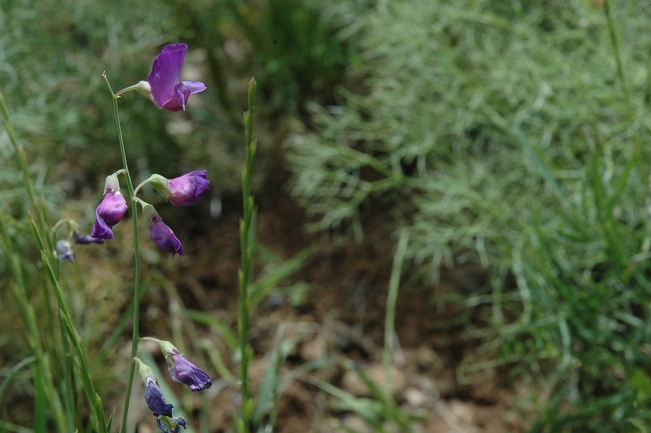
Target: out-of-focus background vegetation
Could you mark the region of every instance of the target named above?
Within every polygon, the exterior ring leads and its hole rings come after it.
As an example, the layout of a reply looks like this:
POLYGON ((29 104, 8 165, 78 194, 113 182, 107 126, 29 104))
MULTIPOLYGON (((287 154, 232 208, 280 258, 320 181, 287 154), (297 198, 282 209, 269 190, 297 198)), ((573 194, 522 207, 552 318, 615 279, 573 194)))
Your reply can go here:
MULTIPOLYGON (((163 213, 194 258, 176 265, 151 247, 144 249, 145 260, 155 270, 146 281, 152 286, 178 285, 195 266, 236 274, 236 269, 218 265, 226 250, 210 249, 225 214, 236 212, 243 155, 241 113, 246 107, 246 82, 254 75, 259 84, 256 132, 261 146, 256 167, 256 193, 267 208, 298 203, 304 211, 302 222, 276 234, 295 237, 289 230, 320 233, 319 245, 384 243, 377 265, 391 259, 398 233, 409 233, 403 286, 438 313, 418 317, 419 326, 440 337, 455 339, 455 381, 462 385, 490 370, 503 378, 502 387, 519 418, 514 431, 648 431, 651 382, 649 299, 651 292, 648 179, 651 135, 651 1, 609 2, 602 0, 467 1, 383 0, 157 0, 148 2, 79 0, 0 0, 0 83, 22 144, 26 146, 37 191, 44 196, 52 222, 71 217, 89 232, 105 176, 119 168, 120 159, 110 97, 100 73, 105 71, 115 90, 143 81, 163 44, 183 41, 189 45, 183 78, 206 82, 208 91, 192 97, 186 113, 168 113, 132 92, 120 98, 122 125, 134 174, 140 181, 155 172, 171 178, 201 167, 208 170, 212 196, 187 213, 163 213)), ((120 320, 128 303, 132 255, 118 235, 108 246, 77 250, 78 262, 62 266, 62 275, 77 304, 76 319, 96 365, 93 373, 108 398, 120 399, 119 371, 129 364, 119 349, 129 334, 120 320)), ((0 129, 0 210, 13 218, 14 235, 31 261, 26 270, 37 295, 42 282, 27 220, 25 195, 6 132, 0 129)), ((0 379, 29 354, 11 292, 6 253, 0 253, 0 379)), ((0 417, 8 431, 31 425, 16 407, 30 408, 30 377, 18 375, 2 398, 0 417)), ((211 279, 196 291, 208 298, 186 308, 212 313, 224 306, 211 297, 211 279)), ((271 247, 260 251, 259 263, 280 269, 288 258, 271 247)), ((153 307, 146 307, 149 330, 166 329, 172 319, 153 307)), ((283 292, 299 312, 308 286, 295 284, 283 292)), ((35 294, 35 309, 46 317, 49 305, 35 294)), ((439 417, 433 408, 425 417, 439 417)))

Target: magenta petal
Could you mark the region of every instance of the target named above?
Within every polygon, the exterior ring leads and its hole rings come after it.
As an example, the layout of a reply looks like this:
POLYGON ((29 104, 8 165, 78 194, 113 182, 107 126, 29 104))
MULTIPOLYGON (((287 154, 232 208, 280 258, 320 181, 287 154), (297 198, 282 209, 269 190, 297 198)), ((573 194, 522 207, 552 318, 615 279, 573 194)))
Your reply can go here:
POLYGON ((170 180, 168 184, 169 192, 168 199, 174 206, 190 206, 196 203, 202 194, 206 192, 209 188, 210 182, 207 178, 207 170, 198 170, 186 174, 180 177, 170 180))
POLYGON ((185 87, 181 82, 175 85, 173 94, 170 100, 162 107, 172 111, 185 110, 185 105, 190 95, 190 90, 185 87))
POLYGON ((179 82, 184 58, 187 48, 187 44, 171 44, 164 47, 161 52, 154 61, 152 68, 152 72, 147 76, 147 80, 150 85, 153 98, 159 108, 164 107, 174 97, 175 91, 175 87, 179 82))
POLYGON ((160 219, 153 219, 153 220, 149 227, 149 234, 152 241, 161 248, 169 252, 174 256, 176 254, 183 256, 184 252, 181 243, 170 228, 160 219))
POLYGON ((182 81, 182 83, 186 88, 190 90, 190 94, 193 94, 203 92, 207 88, 205 84, 201 82, 182 81))
POLYGON ((105 195, 102 201, 95 210, 96 220, 91 235, 94 238, 104 240, 113 239, 114 235, 112 231, 112 227, 117 224, 127 211, 127 205, 125 200, 121 193, 108 190, 105 195))

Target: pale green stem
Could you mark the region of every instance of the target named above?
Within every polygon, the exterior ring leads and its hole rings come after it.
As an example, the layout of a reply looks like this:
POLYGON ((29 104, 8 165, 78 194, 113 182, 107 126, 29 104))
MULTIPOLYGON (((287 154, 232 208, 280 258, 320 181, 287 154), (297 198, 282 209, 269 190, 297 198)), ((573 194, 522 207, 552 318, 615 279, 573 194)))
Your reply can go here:
POLYGON ((395 321, 395 313, 399 286, 403 263, 409 237, 408 232, 403 230, 400 235, 396 252, 394 256, 392 271, 390 278, 385 314, 384 350, 383 355, 383 359, 385 374, 385 396, 387 403, 387 407, 390 408, 389 418, 393 418, 392 389, 392 360, 394 343, 395 321))
MULTIPOLYGON (((128 198, 131 203, 134 239, 135 275, 133 301, 133 325, 131 359, 137 355, 139 340, 139 311, 141 275, 141 261, 139 245, 138 226, 138 216, 135 193, 128 166, 125 147, 119 118, 118 97, 113 91, 105 73, 102 73, 113 98, 114 113, 124 170, 127 187, 128 198)), ((126 391, 122 420, 120 428, 121 433, 126 431, 127 419, 133 379, 135 372, 135 363, 131 362, 126 391)))
POLYGON ((252 220, 254 208, 254 200, 251 194, 251 183, 254 157, 256 152, 257 142, 252 138, 253 128, 254 103, 256 90, 256 82, 254 78, 249 81, 248 96, 248 110, 244 114, 246 154, 246 162, 242 177, 243 217, 240 223, 240 237, 242 266, 238 276, 240 291, 238 318, 239 346, 241 355, 240 372, 241 391, 242 401, 241 417, 238 421, 237 427, 240 433, 249 433, 249 423, 253 410, 253 404, 250 399, 248 385, 248 367, 250 352, 247 337, 250 302, 248 292, 248 286, 251 273, 252 252, 253 248, 252 225, 252 220))
MULTIPOLYGON (((620 47, 614 22, 611 11, 610 0, 604 0, 604 12, 607 20, 607 24, 617 67, 617 73, 622 85, 622 91, 627 105, 629 121, 632 128, 635 124, 636 116, 631 100, 621 54, 620 47)), ((629 165, 637 163, 639 173, 641 178, 645 180, 643 162, 641 155, 642 144, 640 139, 638 130, 636 129, 633 135, 634 145, 634 153, 629 165)), ((626 170, 627 176, 630 171, 626 170)))

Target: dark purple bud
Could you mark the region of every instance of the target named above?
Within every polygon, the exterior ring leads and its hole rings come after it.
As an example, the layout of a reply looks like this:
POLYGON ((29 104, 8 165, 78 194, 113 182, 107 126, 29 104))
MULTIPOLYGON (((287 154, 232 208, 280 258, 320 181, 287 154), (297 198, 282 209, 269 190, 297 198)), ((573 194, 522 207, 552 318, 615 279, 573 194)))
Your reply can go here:
POLYGON ((138 358, 134 358, 134 361, 138 362, 139 374, 141 379, 141 383, 145 390, 144 393, 144 397, 149 408, 152 412, 154 416, 167 416, 172 417, 172 411, 173 405, 166 402, 159 387, 158 387, 156 379, 150 367, 148 366, 138 358))
POLYGON ((170 228, 163 221, 152 205, 148 204, 143 204, 143 213, 149 226, 149 235, 152 241, 158 245, 161 248, 169 252, 174 256, 176 254, 183 256, 184 252, 181 243, 170 228))
POLYGON ((67 239, 61 239, 56 242, 56 248, 57 254, 60 260, 68 260, 73 263, 75 259, 75 253, 72 247, 71 242, 67 239))
POLYGON ((202 92, 206 89, 205 84, 200 82, 180 81, 181 73, 185 55, 187 48, 187 44, 171 44, 165 46, 154 61, 151 72, 147 77, 147 81, 150 85, 152 98, 158 107, 167 109, 173 111, 185 110, 185 106, 191 94, 202 92))
POLYGON ((91 233, 91 237, 102 240, 114 239, 114 235, 112 231, 112 227, 119 222, 126 212, 128 208, 125 200, 121 193, 118 180, 116 175, 110 175, 106 179, 104 194, 104 198, 95 211, 96 219, 93 229, 91 233))
POLYGON ((145 380, 145 386, 144 397, 150 410, 154 416, 164 415, 165 416, 172 417, 172 413, 173 405, 166 402, 160 389, 152 377, 147 377, 145 380))

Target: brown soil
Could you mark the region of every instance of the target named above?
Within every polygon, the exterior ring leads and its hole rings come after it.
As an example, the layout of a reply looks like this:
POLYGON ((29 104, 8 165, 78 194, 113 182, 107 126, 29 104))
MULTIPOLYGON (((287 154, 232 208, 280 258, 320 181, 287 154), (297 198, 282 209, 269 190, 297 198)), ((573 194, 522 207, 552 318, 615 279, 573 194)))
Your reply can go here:
MULTIPOLYGON (((259 243, 285 261, 311 245, 317 248, 301 269, 289 278, 290 282, 304 281, 312 286, 304 302, 291 306, 287 294, 276 293, 264 300, 252 314, 249 335, 255 355, 250 372, 253 390, 258 390, 269 367, 269 357, 278 341, 294 338, 298 341, 281 368, 281 377, 285 378, 305 363, 328 359, 328 365, 310 372, 311 376, 334 385, 358 398, 372 398, 372 394, 350 362, 384 390, 383 343, 385 304, 395 242, 388 217, 380 212, 366 221, 363 241, 325 239, 321 235, 304 233, 304 212, 285 192, 283 185, 286 175, 279 175, 257 194, 259 243)), ((472 341, 460 339, 463 329, 447 326, 433 326, 434 322, 452 318, 458 312, 437 308, 434 301, 445 292, 463 289, 464 282, 475 277, 471 268, 447 274, 442 285, 435 287, 407 281, 401 285, 396 314, 396 332, 399 345, 393 352, 394 367, 391 373, 392 395, 402 412, 416 417, 413 432, 522 432, 524 423, 514 399, 524 392, 507 380, 506 370, 488 369, 467 377, 468 383, 461 385, 455 372, 463 357, 474 350, 472 341)), ((238 227, 241 199, 225 197, 223 201, 224 213, 213 225, 208 238, 195 239, 193 247, 187 249, 186 270, 175 283, 181 294, 185 308, 201 310, 236 328, 237 289, 237 270, 240 265, 238 227), (200 255, 205 250, 214 252, 208 257, 200 255)), ((345 407, 305 377, 292 381, 281 395, 278 404, 277 432, 284 433, 351 431, 361 432, 374 431, 359 415, 345 407)), ((209 393, 210 432, 228 432, 238 407, 237 385, 226 384, 222 391, 209 393)), ((155 430, 152 418, 144 411, 142 429, 147 425, 155 430)), ((150 328, 144 321, 142 334, 155 333, 157 326, 150 328)), ((404 431, 391 424, 384 424, 384 431, 404 431)), ((256 274, 264 274, 264 265, 259 259, 256 274)), ((237 375, 237 365, 230 363, 230 371, 237 375)), ((230 353, 223 357, 229 363, 230 353)))

